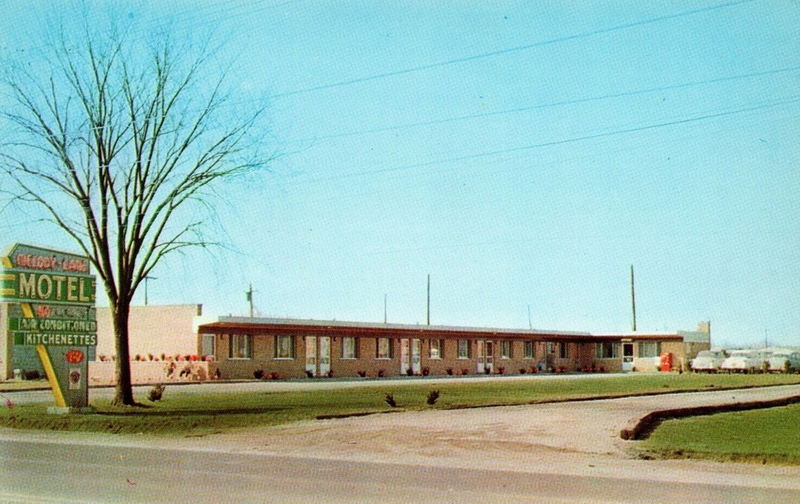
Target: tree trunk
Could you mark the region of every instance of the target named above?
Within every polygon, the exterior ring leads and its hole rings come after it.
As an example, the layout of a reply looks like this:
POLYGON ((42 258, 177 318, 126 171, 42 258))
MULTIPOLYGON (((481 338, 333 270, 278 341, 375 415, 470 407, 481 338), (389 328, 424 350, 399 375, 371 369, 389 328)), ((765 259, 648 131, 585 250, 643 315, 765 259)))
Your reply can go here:
POLYGON ((132 391, 132 383, 130 365, 129 334, 128 323, 130 307, 128 302, 118 299, 115 306, 112 306, 113 327, 114 331, 117 357, 115 369, 116 380, 115 391, 115 397, 111 404, 118 405, 136 405, 132 391))

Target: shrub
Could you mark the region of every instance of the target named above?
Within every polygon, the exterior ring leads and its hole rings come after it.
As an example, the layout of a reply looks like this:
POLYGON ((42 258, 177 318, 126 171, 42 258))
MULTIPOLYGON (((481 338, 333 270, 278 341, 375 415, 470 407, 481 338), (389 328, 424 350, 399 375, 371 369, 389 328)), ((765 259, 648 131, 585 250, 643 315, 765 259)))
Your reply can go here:
POLYGON ((397 407, 397 404, 394 398, 392 393, 387 393, 385 396, 385 401, 389 406, 393 408, 397 407))
POLYGON ((502 367, 498 367, 498 373, 502 375, 503 373, 504 375, 505 369, 505 368, 501 366, 502 367))
POLYGON ((270 375, 270 379, 275 380, 281 379, 280 378, 280 376, 278 372, 271 372, 270 375))
POLYGON ((453 368, 446 368, 446 373, 449 375, 453 375, 453 368))
POLYGON ((314 375, 313 371, 309 370, 307 370, 305 371, 307 378, 313 378, 314 376, 314 375))
POLYGON ((433 390, 428 393, 426 401, 428 405, 434 405, 438 399, 440 395, 439 391, 437 390, 433 390))
POLYGON ((334 372, 333 370, 329 370, 327 374, 327 377, 332 378, 334 376, 334 372))
POLYGON ((40 378, 41 376, 38 370, 27 370, 23 372, 23 375, 25 380, 36 380, 40 378))
POLYGON ((165 388, 162 384, 157 384, 148 392, 148 399, 152 402, 156 401, 161 400, 165 388))
POLYGON ((149 361, 153 361, 154 359, 154 358, 153 354, 149 353, 147 355, 147 360, 149 361))
POLYGON ((520 368, 519 370, 519 374, 526 374, 526 369, 524 368, 520 368))
POLYGON ((422 375, 424 376, 428 376, 430 373, 430 368, 426 366, 422 368, 422 375))
POLYGON ((487 366, 484 366, 484 374, 491 374, 491 368, 487 366))
POLYGON ((461 375, 468 375, 469 373, 468 369, 465 368, 461 370, 461 375))
POLYGON ((264 373, 263 369, 258 369, 253 372, 253 374, 255 379, 262 379, 264 375, 264 373))
POLYGON ((358 376, 363 378, 366 377, 367 372, 362 370, 358 371, 357 372, 358 376))
POLYGON ((377 376, 380 377, 384 377, 385 373, 385 370, 383 369, 379 369, 377 372, 377 376))

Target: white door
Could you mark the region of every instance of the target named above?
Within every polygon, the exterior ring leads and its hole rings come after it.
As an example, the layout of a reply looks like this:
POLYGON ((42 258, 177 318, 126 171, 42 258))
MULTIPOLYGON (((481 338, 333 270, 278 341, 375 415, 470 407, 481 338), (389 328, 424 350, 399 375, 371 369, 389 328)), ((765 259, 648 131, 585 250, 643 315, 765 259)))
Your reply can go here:
POLYGON ((330 337, 319 337, 319 376, 327 376, 331 369, 330 364, 330 337))
POLYGON ((317 336, 305 336, 305 369, 307 373, 310 373, 310 376, 317 376, 317 336))
POLYGON ((483 374, 485 371, 484 345, 484 341, 479 340, 476 342, 477 350, 477 367, 476 372, 479 374, 483 374))
POLYGON ((494 369, 493 365, 494 359, 494 341, 486 341, 484 346, 485 350, 484 369, 489 373, 493 373, 494 369))
POLYGON ((402 375, 406 375, 409 369, 411 369, 410 360, 409 343, 409 339, 401 339, 400 342, 400 365, 401 363, 400 372, 402 375))
POLYGON ((634 347, 633 343, 623 343, 623 349, 622 372, 629 372, 633 370, 634 352, 634 347))
POLYGON ((411 368, 414 375, 418 375, 421 374, 421 339, 411 339, 411 368))

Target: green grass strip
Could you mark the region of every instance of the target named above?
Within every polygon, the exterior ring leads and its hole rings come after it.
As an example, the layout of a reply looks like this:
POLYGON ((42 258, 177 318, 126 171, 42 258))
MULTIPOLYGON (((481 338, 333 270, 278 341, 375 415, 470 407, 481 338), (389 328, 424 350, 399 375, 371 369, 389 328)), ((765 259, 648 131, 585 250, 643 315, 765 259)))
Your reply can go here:
POLYGON ((800 375, 725 375, 666 374, 572 379, 538 379, 487 381, 476 379, 453 380, 449 383, 426 384, 422 379, 417 385, 387 379, 384 386, 370 386, 325 390, 282 392, 257 392, 190 394, 168 385, 161 401, 149 402, 144 394, 136 398, 147 407, 114 407, 107 401, 94 401, 95 414, 58 416, 46 414, 46 405, 22 405, 0 408, 0 426, 11 428, 116 433, 139 433, 158 436, 202 436, 211 433, 313 420, 318 417, 373 413, 391 410, 384 399, 387 392, 392 394, 399 408, 407 410, 442 409, 496 405, 510 405, 634 394, 649 394, 690 390, 702 390, 800 383, 800 375), (439 390, 440 398, 433 407, 425 403, 430 390, 439 390))
POLYGON ((722 461, 738 461, 770 463, 800 464, 800 403, 788 406, 757 410, 725 413, 665 421, 640 445, 642 457, 683 458, 692 458, 722 461))

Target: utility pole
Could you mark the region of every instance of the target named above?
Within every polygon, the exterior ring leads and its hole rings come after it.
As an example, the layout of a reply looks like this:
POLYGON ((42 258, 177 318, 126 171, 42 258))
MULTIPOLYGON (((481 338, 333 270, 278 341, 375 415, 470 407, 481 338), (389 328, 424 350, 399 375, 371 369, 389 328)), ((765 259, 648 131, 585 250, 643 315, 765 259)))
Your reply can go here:
POLYGON ((636 309, 635 298, 634 275, 634 268, 632 264, 630 267, 631 297, 632 307, 632 329, 635 333, 637 329, 636 318, 636 309))
POLYGON ((158 277, 153 277, 148 275, 144 277, 144 299, 144 305, 147 306, 148 304, 148 284, 149 280, 156 280, 157 278, 158 277))
POLYGON ((253 291, 252 284, 249 285, 249 291, 248 289, 245 293, 246 295, 246 299, 249 304, 249 315, 251 319, 253 316, 253 291))
POLYGON ((429 327, 430 323, 430 274, 428 274, 427 277, 427 324, 429 327))

